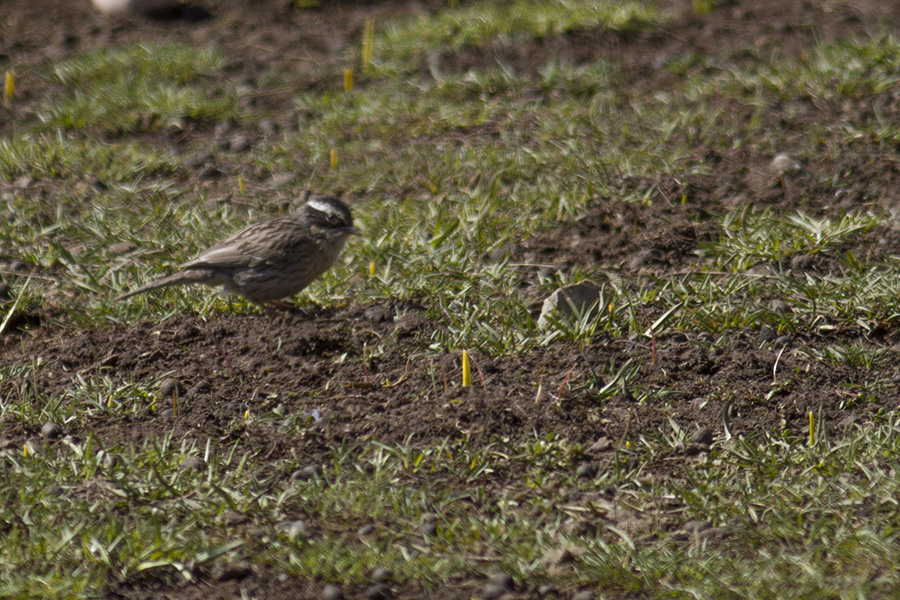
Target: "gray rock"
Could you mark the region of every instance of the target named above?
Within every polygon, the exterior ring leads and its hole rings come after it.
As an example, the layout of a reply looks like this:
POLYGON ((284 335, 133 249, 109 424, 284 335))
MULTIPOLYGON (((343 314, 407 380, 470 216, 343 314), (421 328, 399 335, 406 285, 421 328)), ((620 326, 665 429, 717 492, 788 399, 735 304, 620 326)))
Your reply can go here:
POLYGON ((328 584, 323 588, 322 595, 323 600, 344 600, 345 597, 342 591, 338 586, 332 584, 328 584))
POLYGON ((580 283, 562 287, 553 292, 548 298, 544 300, 542 310, 538 322, 539 329, 546 330, 551 326, 550 318, 555 317, 561 319, 571 319, 576 314, 583 316, 589 311, 592 319, 597 313, 597 307, 602 287, 593 281, 585 281, 580 283))
POLYGON ((58 424, 51 422, 46 422, 41 429, 41 435, 46 439, 56 439, 62 435, 62 428, 58 424))

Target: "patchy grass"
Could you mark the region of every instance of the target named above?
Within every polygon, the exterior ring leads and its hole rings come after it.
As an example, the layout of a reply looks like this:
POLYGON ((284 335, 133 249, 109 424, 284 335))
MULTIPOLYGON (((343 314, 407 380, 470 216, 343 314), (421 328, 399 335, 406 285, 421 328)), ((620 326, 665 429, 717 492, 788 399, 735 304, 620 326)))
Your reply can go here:
MULTIPOLYGON (((273 459, 243 447, 252 426, 305 442, 324 428, 311 413, 255 410, 229 416, 225 435, 155 433, 137 441, 106 443, 93 429, 148 421, 179 402, 157 397, 159 381, 175 371, 125 378, 105 364, 51 392, 36 384, 50 369, 41 356, 0 364, 0 497, 0 597, 94 597, 107 586, 217 579, 223 569, 242 566, 355 588, 365 586, 376 566, 391 569, 395 581, 435 590, 463 580, 473 589, 498 571, 511 574, 525 594, 549 583, 566 595, 584 587, 612 597, 677 598, 874 597, 897 594, 897 480, 892 467, 900 449, 890 405, 896 390, 896 352, 884 332, 898 323, 900 272, 888 250, 898 221, 886 199, 862 195, 855 206, 837 205, 863 177, 837 158, 847 144, 897 145, 891 119, 834 114, 783 135, 780 104, 884 101, 897 92, 895 37, 846 41, 744 69, 716 67, 701 57, 678 55, 659 68, 684 79, 652 94, 634 88, 625 64, 608 59, 574 65, 551 56, 535 71, 495 64, 459 71, 428 68, 429 52, 456 53, 487 45, 533 44, 543 38, 596 28, 635 33, 664 26, 668 17, 651 3, 475 2, 377 28, 370 74, 352 90, 309 88, 294 99, 296 126, 232 159, 248 177, 206 185, 196 182, 185 152, 171 152, 159 133, 264 117, 244 108, 223 70, 228 59, 219 49, 142 44, 78 55, 43 73, 53 92, 28 117, 27 130, 0 142, 1 273, 20 301, 0 303, 0 323, 39 314, 52 331, 122 327, 190 312, 203 324, 231 311, 253 318, 255 309, 202 289, 171 289, 117 304, 114 295, 165 272, 248 222, 286 210, 302 189, 346 190, 364 235, 352 241, 339 264, 302 294, 301 306, 420 306, 428 331, 403 345, 408 379, 431 381, 423 389, 399 390, 432 412, 456 403, 442 360, 465 348, 490 361, 556 356, 564 379, 523 371, 536 397, 565 412, 564 394, 586 398, 611 428, 625 417, 600 412, 613 401, 629 402, 627 433, 600 452, 553 433, 382 442, 370 439, 331 445, 329 458, 314 465, 303 449, 273 459), (759 370, 771 386, 751 402, 786 414, 783 426, 720 436, 710 447, 695 448, 688 425, 642 426, 635 415, 648 406, 669 414, 686 402, 729 404, 746 391, 719 384, 715 352, 744 337, 783 349, 759 370), (807 377, 802 361, 852 373, 820 394, 848 393, 838 409, 869 405, 866 423, 845 427, 812 412, 812 431, 795 425, 808 410, 776 401, 790 384, 807 377), (561 285, 587 279, 603 282, 596 310, 538 329, 533 305, 561 285), (723 189, 715 166, 740 157, 762 170, 785 143, 810 169, 776 178, 760 193, 736 178, 723 189), (46 440, 37 433, 49 421, 86 433, 82 439, 46 440), (681 369, 713 387, 690 396, 668 377, 681 369), (686 249, 666 247, 674 223, 697 233, 686 249), (659 355, 663 339, 684 338, 684 360, 659 355), (642 244, 660 251, 660 264, 629 263, 642 244), (632 251, 588 244, 623 231, 632 251), (532 244, 539 233, 564 230, 544 256, 532 244), (287 190, 265 188, 269 176, 297 174, 287 190), (774 373, 781 360, 796 360, 783 388, 774 373), (696 348, 708 348, 714 357, 695 373, 696 348), (583 225, 599 205, 607 211, 593 231, 583 225), (553 563, 551 551, 571 551, 571 562, 553 563), (658 193, 671 180, 676 195, 658 193)), ((366 369, 360 390, 392 385, 375 367, 390 339, 359 349, 332 348, 324 341, 326 360, 366 369)), ((241 388, 234 396, 260 398, 267 390, 241 388)), ((214 142, 208 134, 187 150, 206 151, 214 142)), ((30 343, 24 339, 3 349, 11 354, 30 343)))

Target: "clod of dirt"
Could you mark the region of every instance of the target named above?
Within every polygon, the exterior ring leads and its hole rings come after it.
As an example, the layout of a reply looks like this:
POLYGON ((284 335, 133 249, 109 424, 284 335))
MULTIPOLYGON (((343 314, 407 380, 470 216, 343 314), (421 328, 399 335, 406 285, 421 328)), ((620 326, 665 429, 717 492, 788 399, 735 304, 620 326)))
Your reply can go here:
POLYGON ((761 326, 760 335, 760 342, 763 343, 774 341, 778 337, 774 329, 767 325, 761 326))
POLYGON ((310 538, 312 534, 312 528, 303 519, 298 519, 296 520, 288 520, 280 522, 276 525, 276 529, 292 538, 300 536, 310 538))
POLYGON ((9 285, 5 282, 0 281, 0 302, 8 301, 12 299, 9 285))
POLYGON ((572 600, 594 600, 594 593, 590 590, 583 590, 578 592, 572 596, 572 600))
POLYGON ((168 398, 176 396, 181 396, 183 391, 181 386, 177 379, 173 378, 166 378, 160 382, 159 389, 159 396, 163 398, 168 398))
POLYGON ((402 337, 414 335, 420 328, 427 326, 429 322, 426 316, 420 312, 411 312, 399 318, 395 323, 395 331, 399 337, 402 337))
POLYGON ((714 440, 714 436, 712 430, 707 427, 701 427, 694 432, 691 437, 691 443, 706 446, 708 446, 712 444, 714 440))
POLYGON ((570 564, 575 561, 575 556, 567 548, 559 548, 548 551, 542 558, 541 562, 548 567, 558 567, 562 565, 570 564))
POLYGON ((181 462, 180 467, 183 469, 192 469, 198 471, 204 470, 205 465, 205 461, 201 457, 197 456, 188 456, 181 462))
POLYGON ((514 578, 510 575, 506 573, 498 573, 491 578, 490 583, 491 585, 495 585, 503 589, 508 591, 512 591, 515 587, 515 583, 514 578))
POLYGON ((124 254, 133 250, 138 246, 134 243, 129 241, 123 241, 111 245, 108 249, 111 254, 124 254))
POLYGON ((236 526, 245 523, 249 521, 249 517, 246 515, 235 511, 227 510, 222 513, 217 520, 227 526, 236 526))
POLYGON ((198 175, 198 179, 201 181, 207 181, 219 178, 223 175, 223 172, 217 168, 213 166, 207 166, 202 169, 198 175))
POLYGON ((769 303, 769 307, 774 313, 779 314, 786 314, 792 311, 791 307, 785 302, 779 299, 774 299, 769 303))
POLYGON ((213 164, 215 161, 214 155, 210 152, 201 152, 191 159, 187 161, 187 165, 192 168, 199 168, 204 166, 213 164))
POLYGON ((365 590, 365 597, 371 600, 387 600, 393 597, 393 592, 390 587, 382 583, 376 583, 365 590))
POLYGON ((345 597, 342 591, 338 586, 331 584, 327 584, 322 591, 322 596, 323 600, 344 600, 345 597))
POLYGON ((799 254, 792 257, 790 261, 790 268, 795 271, 805 272, 811 270, 815 267, 815 257, 808 254, 799 254))
POLYGON ((393 580, 393 573, 389 570, 385 568, 381 567, 377 567, 371 572, 370 577, 374 582, 388 582, 393 580))
POLYGON ((389 310, 382 306, 373 306, 366 310, 364 314, 366 319, 375 323, 388 322, 392 319, 389 310))
POLYGON ((212 579, 219 581, 234 581, 244 579, 252 574, 252 567, 247 561, 236 561, 229 563, 217 563, 213 568, 211 574, 212 579))
POLYGON ((774 341, 774 346, 783 346, 790 345, 793 341, 793 337, 789 335, 784 335, 777 337, 774 341))
POLYGON ((41 435, 46 439, 55 439, 59 437, 62 433, 62 428, 58 424, 51 422, 46 422, 41 429, 41 435))
POLYGON ((586 311, 591 311, 591 316, 596 313, 602 287, 593 281, 584 281, 580 283, 562 287, 553 292, 544 302, 537 326, 544 331, 550 327, 552 318, 569 319, 576 313, 579 317, 585 316, 586 311))
POLYGON ((599 439, 592 444, 588 449, 588 453, 593 454, 597 454, 606 452, 612 449, 612 442, 608 437, 604 436, 599 439))

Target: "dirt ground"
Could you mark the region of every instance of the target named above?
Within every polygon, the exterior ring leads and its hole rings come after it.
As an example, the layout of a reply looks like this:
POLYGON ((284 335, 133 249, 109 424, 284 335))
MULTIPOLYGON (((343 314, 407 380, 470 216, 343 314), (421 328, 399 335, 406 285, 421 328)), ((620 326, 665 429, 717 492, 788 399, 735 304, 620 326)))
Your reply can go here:
MULTIPOLYGON (((518 439, 550 433, 589 445, 604 436, 615 440, 640 429, 657 430, 671 417, 685 428, 709 427, 716 436, 723 435, 722 404, 699 399, 731 391, 733 434, 803 426, 808 410, 822 411, 832 424, 871 418, 869 405, 854 404, 846 383, 871 377, 867 370, 830 366, 802 352, 812 341, 892 348, 897 334, 877 329, 866 337, 859 331, 793 335, 779 361, 783 373, 809 372, 763 404, 758 401, 771 390, 772 368, 781 347, 762 345, 760 330, 709 336, 668 334, 657 339, 657 364, 651 364, 648 345, 599 339, 583 352, 555 347, 514 358, 475 357, 488 385, 471 387, 465 402, 449 402, 461 394, 441 392, 419 366, 411 369, 406 357, 426 344, 432 325, 415 302, 395 302, 382 305, 310 310, 281 317, 226 313, 207 323, 190 314, 164 321, 80 331, 57 322, 51 308, 33 307, 0 344, 3 361, 18 362, 38 354, 48 362, 40 377, 3 391, 29 388, 51 394, 79 375, 141 382, 171 373, 179 381, 181 402, 177 415, 164 410, 123 420, 92 421, 92 434, 107 441, 173 431, 177 438, 236 440, 274 460, 297 452, 326 461, 331 447, 343 440, 396 442, 413 435, 417 443, 467 436, 475 443, 496 436, 518 439), (593 367, 632 355, 644 357, 638 384, 678 390, 657 405, 620 395, 598 406, 588 395, 564 392, 559 401, 535 402, 536 379, 554 395, 569 372, 570 387, 585 383, 593 367), (291 414, 318 411, 322 424, 289 435, 267 425, 244 425, 241 415, 247 410, 264 414, 278 404, 291 414), (380 357, 366 362, 361 349, 378 342, 387 350, 380 357), (313 398, 303 391, 312 386, 326 393, 313 398), (395 382, 391 388, 372 384, 375 379, 395 382)), ((699 243, 717 234, 712 215, 749 194, 768 206, 787 211, 800 207, 815 215, 839 216, 850 208, 890 208, 898 202, 897 150, 862 138, 842 156, 798 157, 813 176, 791 176, 776 185, 754 187, 754 176, 777 150, 791 150, 810 121, 865 120, 873 109, 872 97, 831 104, 805 102, 771 107, 761 118, 773 120, 779 138, 726 156, 698 150, 697 160, 711 164, 715 175, 680 180, 622 179, 621 188, 649 190, 653 206, 622 205, 599 196, 585 218, 539 234, 512 249, 513 259, 568 266, 596 263, 658 276, 692 267, 699 243), (815 174, 843 171, 846 191, 836 199, 815 174), (678 200, 687 194, 687 211, 678 200)), ((248 102, 284 129, 295 123, 292 94, 334 84, 343 48, 358 41, 366 18, 441 9, 445 1, 323 2, 315 9, 292 13, 284 0, 221 0, 211 7, 215 18, 201 23, 150 23, 136 19, 100 17, 85 0, 4 0, 0 9, 0 70, 11 57, 39 69, 73 53, 151 38, 217 42, 229 59, 228 76, 237 82, 257 82, 264 73, 281 82, 278 93, 256 93, 248 102)), ((900 23, 900 4, 875 0, 833 1, 723 0, 710 15, 695 17, 688 0, 672 4, 680 16, 660 30, 626 35, 598 30, 540 40, 539 47, 495 45, 440 58, 442 71, 494 64, 499 56, 525 74, 540 68, 549 54, 576 65, 602 58, 620 63, 637 96, 668 88, 676 76, 659 65, 669 57, 694 53, 711 56, 724 68, 738 67, 754 59, 808 54, 815 45, 883 30, 885 23, 900 23)), ((199 589, 116 589, 109 592, 120 598, 188 598, 235 597, 239 583, 224 581, 199 589)), ((249 583, 264 597, 303 596, 296 586, 255 571, 249 583)), ((900 232, 881 231, 865 236, 854 251, 862 254, 900 246, 900 232)), ((18 445, 40 435, 39 426, 2 423, 2 438, 18 445)), ((158 135, 157 144, 209 146, 215 132, 197 129, 188 143, 158 135)), ((434 371, 458 380, 458 356, 434 359, 434 371)), ((54 84, 24 89, 19 106, 36 103, 54 84)), ((0 137, 17 127, 0 108, 0 137)), ((880 106, 889 119, 899 117, 895 97, 880 106)), ((826 269, 830 266, 809 261, 794 268, 826 269)), ((672 469, 670 461, 648 469, 672 469)))

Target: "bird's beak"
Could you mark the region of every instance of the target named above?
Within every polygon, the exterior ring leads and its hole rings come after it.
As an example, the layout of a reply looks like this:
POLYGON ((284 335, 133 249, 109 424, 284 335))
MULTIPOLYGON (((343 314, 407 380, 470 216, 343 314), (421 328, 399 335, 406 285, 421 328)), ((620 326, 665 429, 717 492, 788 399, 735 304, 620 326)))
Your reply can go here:
POLYGON ((341 229, 346 232, 350 234, 356 235, 360 235, 361 234, 360 230, 356 227, 352 225, 347 225, 349 226, 342 227, 341 229))

